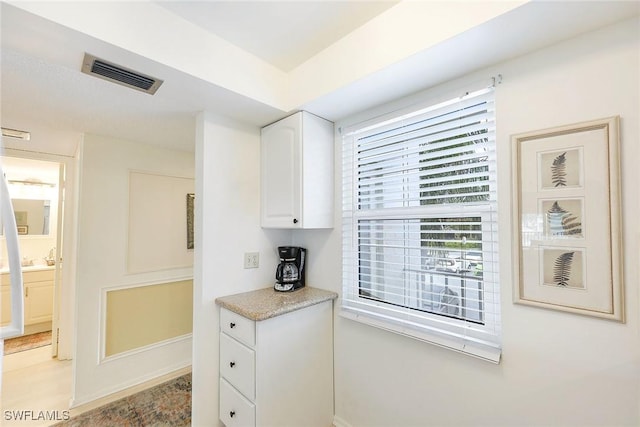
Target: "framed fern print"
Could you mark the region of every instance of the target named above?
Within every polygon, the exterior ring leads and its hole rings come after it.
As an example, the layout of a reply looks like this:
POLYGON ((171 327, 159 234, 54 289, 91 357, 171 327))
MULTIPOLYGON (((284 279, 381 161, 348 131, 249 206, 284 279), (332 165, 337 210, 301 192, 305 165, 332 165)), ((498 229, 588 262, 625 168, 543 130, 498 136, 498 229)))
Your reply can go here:
POLYGON ((619 116, 515 135, 512 138, 515 180, 513 188, 514 214, 514 302, 529 305, 610 319, 624 322, 624 296, 621 261, 618 132, 619 116))

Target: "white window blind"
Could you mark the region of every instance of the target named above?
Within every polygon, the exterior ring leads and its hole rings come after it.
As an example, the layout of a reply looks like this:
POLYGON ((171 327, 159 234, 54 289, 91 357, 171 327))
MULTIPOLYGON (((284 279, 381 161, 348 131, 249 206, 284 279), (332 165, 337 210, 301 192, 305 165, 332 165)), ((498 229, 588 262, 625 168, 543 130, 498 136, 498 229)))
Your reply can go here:
POLYGON ((375 326, 480 357, 498 363, 500 356, 500 328, 497 250, 498 244, 497 227, 494 90, 487 88, 446 102, 381 118, 350 130, 343 137, 343 288, 341 315, 375 326))

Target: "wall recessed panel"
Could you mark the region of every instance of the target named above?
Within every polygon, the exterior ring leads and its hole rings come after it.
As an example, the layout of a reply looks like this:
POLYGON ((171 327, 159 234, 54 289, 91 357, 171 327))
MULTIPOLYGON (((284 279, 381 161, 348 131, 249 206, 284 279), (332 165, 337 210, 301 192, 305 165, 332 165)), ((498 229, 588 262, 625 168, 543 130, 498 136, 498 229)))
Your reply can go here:
POLYGON ((193 303, 193 280, 188 280, 167 283, 106 291, 105 348, 105 356, 110 356, 154 344, 192 333, 193 303))
POLYGON ((193 249, 188 249, 186 195, 194 192, 194 179, 131 171, 129 179, 129 219, 128 242, 127 271, 131 273, 137 273, 188 267, 193 266, 193 249))

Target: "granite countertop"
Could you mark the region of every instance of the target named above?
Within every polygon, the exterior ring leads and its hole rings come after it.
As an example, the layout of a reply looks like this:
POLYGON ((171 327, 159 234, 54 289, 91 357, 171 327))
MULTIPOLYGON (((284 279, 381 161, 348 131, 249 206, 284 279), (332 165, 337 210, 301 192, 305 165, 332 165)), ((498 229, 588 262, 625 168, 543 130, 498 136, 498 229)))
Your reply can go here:
POLYGON ((277 292, 272 287, 228 296, 220 297, 215 300, 216 304, 251 320, 260 321, 281 315, 326 301, 336 299, 339 295, 336 293, 306 286, 292 292, 277 292))

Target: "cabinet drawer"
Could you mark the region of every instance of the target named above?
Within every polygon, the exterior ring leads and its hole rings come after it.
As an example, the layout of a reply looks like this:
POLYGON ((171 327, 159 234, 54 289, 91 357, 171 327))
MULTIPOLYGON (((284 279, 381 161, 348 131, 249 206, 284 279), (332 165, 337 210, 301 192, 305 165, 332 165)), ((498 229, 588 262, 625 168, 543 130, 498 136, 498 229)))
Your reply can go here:
MULTIPOLYGON (((34 282, 49 281, 53 281, 54 277, 55 269, 46 269, 48 270, 28 271, 23 271, 22 274, 23 280, 23 284, 34 282)), ((1 275, 1 285, 9 286, 11 281, 11 277, 9 273, 3 273, 1 275)))
POLYGON ((26 285, 26 283, 46 281, 54 281, 54 271, 52 268, 51 270, 31 271, 23 271, 23 281, 26 285))
POLYGON ((220 327, 221 331, 251 347, 255 347, 255 322, 242 316, 221 307, 220 320, 220 327))
POLYGON ((219 418, 228 427, 236 427, 255 426, 255 405, 245 398, 226 381, 221 378, 220 383, 219 418))
POLYGON ((255 400, 255 352, 224 333, 220 333, 220 374, 236 388, 240 392, 250 400, 255 400))

